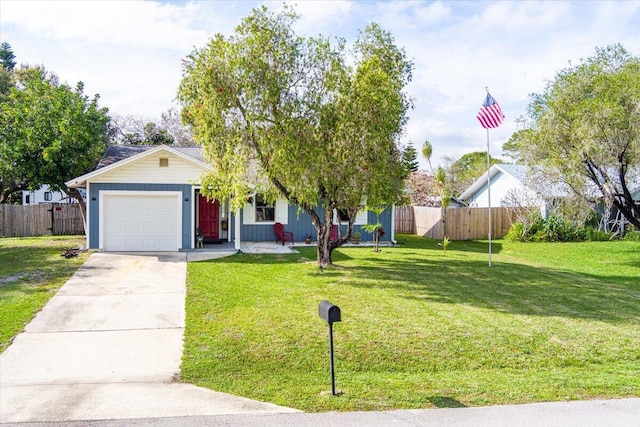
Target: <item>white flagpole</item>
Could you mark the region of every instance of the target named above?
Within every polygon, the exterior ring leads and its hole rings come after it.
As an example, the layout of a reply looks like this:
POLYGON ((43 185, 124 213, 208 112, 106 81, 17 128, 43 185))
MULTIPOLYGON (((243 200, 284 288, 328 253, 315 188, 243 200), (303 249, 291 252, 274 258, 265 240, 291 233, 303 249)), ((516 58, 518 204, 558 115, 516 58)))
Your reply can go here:
POLYGON ((492 251, 492 218, 491 197, 491 193, 490 188, 491 184, 490 173, 490 154, 489 133, 489 129, 487 128, 487 173, 488 195, 489 218, 488 237, 489 242, 488 263, 489 267, 493 266, 492 265, 491 261, 492 251))

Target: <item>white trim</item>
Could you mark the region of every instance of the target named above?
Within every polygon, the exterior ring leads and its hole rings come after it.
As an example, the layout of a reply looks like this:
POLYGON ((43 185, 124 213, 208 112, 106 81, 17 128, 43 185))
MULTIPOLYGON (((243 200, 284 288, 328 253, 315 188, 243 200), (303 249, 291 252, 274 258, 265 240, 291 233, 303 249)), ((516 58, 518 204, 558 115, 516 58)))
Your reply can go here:
POLYGON ((91 227, 90 225, 91 221, 90 219, 91 207, 90 209, 91 202, 90 189, 90 185, 91 184, 87 183, 86 190, 85 208, 86 222, 86 228, 85 232, 86 242, 86 249, 90 248, 89 244, 91 227))
POLYGON ((278 197, 274 205, 274 221, 256 221, 256 208, 257 200, 256 195, 259 193, 255 193, 247 196, 252 196, 253 203, 246 203, 242 210, 243 224, 246 225, 274 225, 277 221, 287 226, 288 222, 288 212, 289 204, 287 199, 283 197, 278 197))
POLYGON ((240 225, 241 219, 242 217, 240 213, 240 209, 235 212, 235 221, 234 225, 235 235, 235 248, 236 250, 240 250, 241 238, 240 232, 241 228, 241 223, 240 225))
MULTIPOLYGON (((368 224, 368 209, 364 208, 358 211, 353 225, 364 225, 368 224)), ((333 209, 333 224, 338 224, 338 211, 337 209, 333 209)))
POLYGON ((146 157, 151 156, 159 152, 167 152, 195 165, 205 170, 212 168, 209 164, 182 153, 168 146, 161 145, 116 162, 112 164, 88 173, 68 181, 65 183, 68 187, 73 188, 82 187, 86 181, 111 171, 115 169, 123 167, 146 157))
MULTIPOLYGON (((195 232, 197 221, 196 215, 199 205, 199 200, 196 199, 195 195, 196 193, 196 186, 191 186, 191 218, 190 223, 191 221, 191 229, 190 233, 191 233, 190 245, 192 249, 195 248, 195 238, 196 240, 195 232)), ((200 186, 197 187, 198 191, 200 186)))
POLYGON ((155 196, 174 196, 177 200, 177 221, 176 252, 181 248, 182 236, 182 191, 145 191, 113 190, 100 190, 99 205, 99 249, 104 251, 104 221, 105 217, 104 213, 105 205, 104 200, 106 196, 116 196, 118 195, 144 197, 155 196))

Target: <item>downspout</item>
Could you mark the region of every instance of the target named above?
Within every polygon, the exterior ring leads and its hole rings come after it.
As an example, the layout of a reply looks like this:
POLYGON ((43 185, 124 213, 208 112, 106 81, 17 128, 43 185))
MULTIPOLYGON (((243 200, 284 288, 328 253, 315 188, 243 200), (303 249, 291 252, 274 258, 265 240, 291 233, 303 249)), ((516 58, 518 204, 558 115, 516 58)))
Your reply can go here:
POLYGON ((395 244, 396 246, 397 242, 395 239, 395 204, 393 204, 391 208, 391 241, 394 246, 395 244))

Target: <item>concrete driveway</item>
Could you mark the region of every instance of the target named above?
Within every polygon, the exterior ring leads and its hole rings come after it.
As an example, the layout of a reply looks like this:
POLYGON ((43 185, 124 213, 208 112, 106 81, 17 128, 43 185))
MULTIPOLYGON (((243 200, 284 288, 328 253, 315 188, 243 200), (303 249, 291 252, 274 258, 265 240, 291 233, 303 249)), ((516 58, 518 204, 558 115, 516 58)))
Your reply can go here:
POLYGON ((178 382, 185 320, 186 253, 131 254, 94 253, 60 290, 0 357, 0 422, 87 420, 206 415, 297 412, 292 409, 220 393, 178 382))

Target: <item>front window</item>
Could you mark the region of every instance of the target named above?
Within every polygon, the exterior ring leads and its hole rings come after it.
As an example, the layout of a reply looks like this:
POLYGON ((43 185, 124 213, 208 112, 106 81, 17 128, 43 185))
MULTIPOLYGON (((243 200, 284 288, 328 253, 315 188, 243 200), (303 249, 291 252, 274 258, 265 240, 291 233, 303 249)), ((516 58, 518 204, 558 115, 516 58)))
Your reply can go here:
POLYGON ((255 196, 256 222, 273 222, 275 219, 275 207, 267 203, 264 199, 262 195, 259 194, 255 196))
POLYGON ((346 209, 337 209, 338 217, 340 221, 340 222, 344 222, 348 223, 349 222, 349 218, 348 213, 346 209))
POLYGON ((47 201, 51 201, 52 199, 52 193, 47 191, 47 192, 44 193, 44 200, 47 201))

